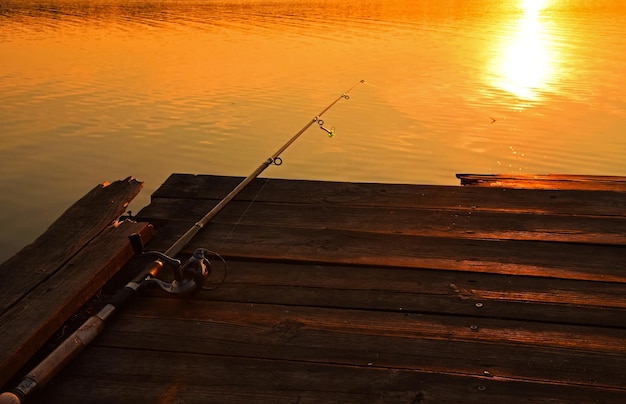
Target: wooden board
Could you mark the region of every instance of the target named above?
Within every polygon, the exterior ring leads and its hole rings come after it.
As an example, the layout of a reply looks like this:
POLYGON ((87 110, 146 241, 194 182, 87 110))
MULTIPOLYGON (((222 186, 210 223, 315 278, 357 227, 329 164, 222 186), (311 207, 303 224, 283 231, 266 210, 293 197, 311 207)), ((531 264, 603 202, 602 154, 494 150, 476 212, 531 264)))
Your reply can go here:
POLYGON ((285 305, 198 301, 193 304, 172 300, 140 299, 113 327, 118 332, 106 334, 97 345, 111 347, 141 349, 149 337, 157 339, 159 351, 299 361, 311 363, 329 363, 350 366, 372 366, 481 377, 486 370, 491 377, 513 380, 531 380, 558 384, 591 385, 608 388, 623 388, 622 369, 626 364, 626 348, 620 342, 626 335, 625 329, 596 328, 529 321, 501 321, 497 319, 466 316, 440 316, 398 311, 394 312, 285 305), (595 364, 593 371, 588 370, 589 363, 595 364))
MULTIPOLYGON (((626 327, 626 285, 532 277, 477 273, 459 273, 447 271, 372 266, 324 265, 293 263, 231 261, 228 266, 226 282, 215 290, 201 294, 196 298, 227 302, 250 302, 285 305, 401 312, 406 313, 436 314, 535 321, 588 326, 626 327)), ((213 279, 221 280, 223 268, 215 264, 213 279)))
POLYGON ((481 375, 470 376, 447 373, 435 373, 365 364, 357 366, 289 360, 281 360, 147 350, 136 350, 130 358, 127 350, 105 347, 95 347, 83 353, 74 366, 64 373, 64 378, 75 381, 72 385, 55 383, 34 402, 49 403, 85 402, 108 403, 122 402, 177 403, 196 404, 209 403, 246 404, 251 403, 308 404, 327 403, 331 404, 370 403, 400 404, 429 403, 453 403, 460 402, 473 404, 496 403, 622 403, 625 395, 622 390, 567 384, 537 383, 524 380, 513 380, 481 375))
POLYGON ((540 189, 604 190, 611 191, 618 191, 622 192, 626 191, 626 177, 618 176, 578 175, 566 175, 552 174, 544 175, 522 174, 458 174, 456 175, 461 181, 461 185, 490 187, 540 189))
MULTIPOLYGON (((326 206, 330 210, 337 206, 366 206, 390 209, 401 207, 414 208, 451 209, 465 211, 470 209, 511 212, 523 212, 542 215, 547 214, 614 216, 626 217, 626 200, 621 192, 601 191, 542 189, 533 190, 498 188, 400 184, 354 183, 323 181, 304 181, 260 178, 253 181, 239 195, 236 200, 248 202, 271 202, 326 206)), ((166 181, 152 196, 153 202, 159 199, 220 200, 244 178, 205 175, 173 174, 166 181)), ((177 215, 178 211, 172 211, 171 215, 177 215)))
POLYGON ((135 180, 126 180, 106 186, 98 186, 66 212, 45 234, 4 264, 3 299, 5 307, 0 316, 0 386, 5 384, 51 336, 54 332, 104 285, 126 262, 133 254, 128 238, 131 233, 141 233, 146 240, 152 235, 152 227, 146 223, 124 222, 114 226, 110 226, 141 186, 135 180), (5 273, 10 269, 14 271, 10 277, 5 273), (65 257, 62 253, 72 254, 65 257))
MULTIPOLYGON (((199 234, 183 252, 191 254, 198 247, 208 248, 230 257, 265 260, 282 260, 310 262, 324 264, 332 263, 402 267, 517 275, 626 283, 626 262, 618 258, 626 250, 615 246, 517 241, 470 240, 395 234, 381 234, 329 229, 324 230, 284 227, 269 227, 242 225, 235 226, 216 223, 208 227, 206 232, 199 234)), ((162 233, 152 241, 149 248, 161 250, 169 245, 193 223, 172 222, 162 228, 168 232, 162 233)))
MULTIPOLYGON (((626 217, 614 215, 579 214, 575 221, 570 216, 558 213, 546 212, 541 214, 528 212, 494 210, 489 208, 415 207, 354 206, 323 204, 307 205, 305 209, 298 203, 267 202, 259 198, 252 204, 246 201, 233 201, 214 219, 213 223, 235 223, 239 225, 301 227, 306 223, 306 228, 320 230, 335 229, 383 234, 397 234, 449 238, 505 240, 524 240, 626 245, 626 217)), ((216 205, 217 201, 164 198, 158 198, 142 211, 142 219, 157 222, 179 220, 188 222, 199 218, 216 205)))
POLYGON ((64 263, 113 222, 118 219, 133 198, 139 193, 143 184, 129 177, 128 179, 98 185, 70 207, 39 237, 32 243, 0 265, 0 279, 11 279, 11 282, 2 282, 0 292, 0 315, 25 296, 28 292, 57 271, 64 263))

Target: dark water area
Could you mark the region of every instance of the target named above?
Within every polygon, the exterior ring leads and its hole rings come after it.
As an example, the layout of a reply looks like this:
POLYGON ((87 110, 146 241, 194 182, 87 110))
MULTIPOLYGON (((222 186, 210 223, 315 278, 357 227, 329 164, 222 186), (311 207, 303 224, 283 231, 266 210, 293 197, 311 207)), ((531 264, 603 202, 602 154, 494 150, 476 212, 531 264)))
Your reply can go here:
POLYGON ((626 2, 603 0, 446 0, 442 1, 410 0, 282 0, 179 1, 103 0, 0 0, 0 221, 0 262, 7 258, 44 231, 67 207, 97 184, 132 176, 145 182, 144 190, 130 208, 137 210, 148 203, 150 194, 173 172, 217 174, 246 176, 348 87, 365 78, 366 84, 353 90, 350 100, 338 102, 323 118, 337 133, 332 139, 314 126, 282 155, 284 165, 269 168, 263 175, 278 178, 457 185, 454 173, 560 173, 626 175, 626 94, 622 88, 626 63, 626 2))

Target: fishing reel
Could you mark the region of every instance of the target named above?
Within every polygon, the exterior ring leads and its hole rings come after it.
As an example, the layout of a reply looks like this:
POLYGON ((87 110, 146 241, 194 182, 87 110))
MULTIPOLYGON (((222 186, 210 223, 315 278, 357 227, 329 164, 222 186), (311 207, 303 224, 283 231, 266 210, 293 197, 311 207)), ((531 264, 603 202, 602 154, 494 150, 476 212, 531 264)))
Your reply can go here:
POLYGON ((158 251, 144 251, 143 243, 139 234, 133 234, 128 237, 136 254, 147 256, 156 256, 164 265, 168 265, 173 269, 174 279, 172 282, 166 282, 154 277, 144 280, 146 285, 156 285, 166 292, 183 296, 189 296, 200 290, 211 273, 211 264, 207 256, 210 252, 202 248, 197 248, 193 254, 183 265, 180 260, 176 259, 158 251))

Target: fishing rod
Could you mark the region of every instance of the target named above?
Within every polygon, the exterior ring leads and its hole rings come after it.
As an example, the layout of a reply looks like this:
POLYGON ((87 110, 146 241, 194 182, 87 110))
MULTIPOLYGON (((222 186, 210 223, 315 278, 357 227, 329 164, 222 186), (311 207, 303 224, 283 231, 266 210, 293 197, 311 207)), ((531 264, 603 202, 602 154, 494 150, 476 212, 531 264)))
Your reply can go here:
POLYGON ((35 392, 44 386, 66 365, 103 331, 105 322, 118 310, 127 305, 140 289, 149 285, 156 285, 166 292, 183 296, 188 296, 198 291, 209 277, 212 265, 207 257, 211 252, 202 248, 197 249, 184 265, 176 257, 201 229, 210 221, 253 180, 272 164, 282 165, 281 154, 315 123, 330 137, 334 136, 334 128, 326 128, 321 117, 342 99, 349 99, 348 93, 366 80, 360 80, 331 103, 312 119, 299 131, 224 197, 219 203, 197 222, 170 247, 163 253, 156 251, 145 251, 140 235, 134 234, 128 237, 135 252, 140 255, 154 256, 157 258, 112 297, 110 301, 96 314, 87 320, 48 356, 27 374, 13 390, 0 394, 0 404, 21 404, 35 392), (157 277, 166 264, 173 268, 175 279, 171 282, 164 282, 157 277))

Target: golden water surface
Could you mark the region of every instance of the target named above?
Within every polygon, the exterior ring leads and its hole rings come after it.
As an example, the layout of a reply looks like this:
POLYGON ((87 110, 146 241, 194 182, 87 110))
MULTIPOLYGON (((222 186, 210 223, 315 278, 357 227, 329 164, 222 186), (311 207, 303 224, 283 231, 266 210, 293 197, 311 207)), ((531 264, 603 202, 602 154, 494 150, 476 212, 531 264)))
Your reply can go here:
POLYGON ((0 221, 0 261, 6 258, 43 231, 64 209, 98 183, 133 176, 147 183, 133 209, 146 205, 149 196, 173 171, 246 176, 340 94, 361 79, 367 81, 324 115, 327 127, 336 127, 333 139, 315 127, 283 153, 283 166, 269 168, 263 176, 327 180, 457 184, 454 173, 562 173, 624 175, 626 99, 623 82, 626 65, 626 1, 617 0, 163 0, 0 0, 0 221))

